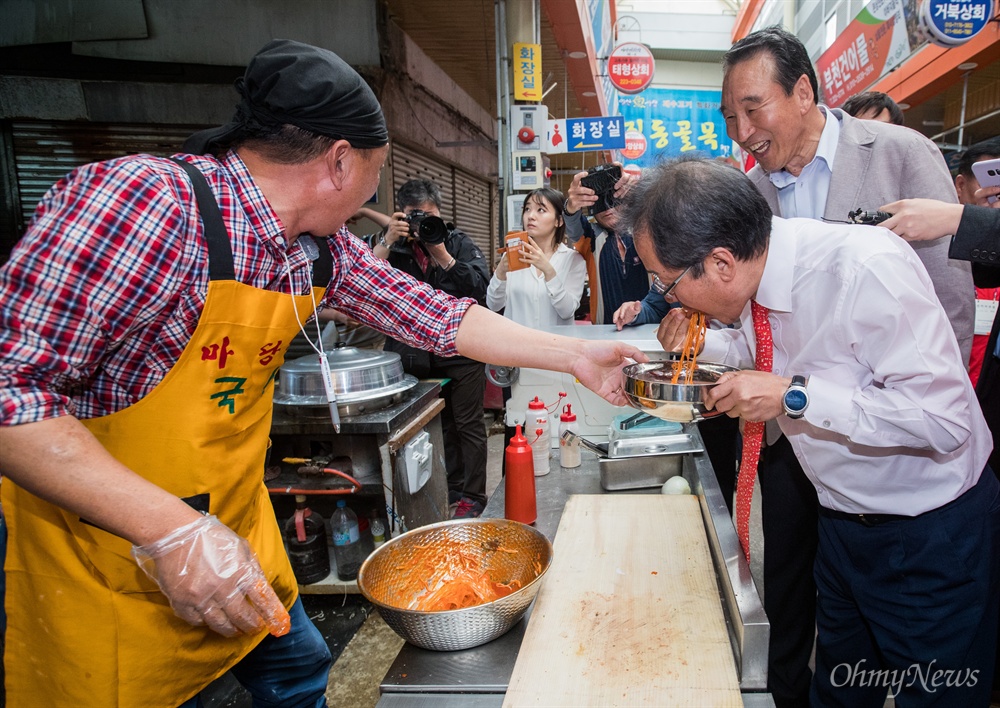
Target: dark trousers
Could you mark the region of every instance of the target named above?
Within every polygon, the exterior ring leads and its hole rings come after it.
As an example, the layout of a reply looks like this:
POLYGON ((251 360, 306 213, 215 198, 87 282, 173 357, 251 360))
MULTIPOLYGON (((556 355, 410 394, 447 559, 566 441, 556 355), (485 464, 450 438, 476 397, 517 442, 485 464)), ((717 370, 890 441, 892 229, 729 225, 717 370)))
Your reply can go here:
POLYGON ((454 502, 465 496, 486 505, 487 497, 486 491, 487 475, 487 433, 483 415, 484 411, 483 405, 486 381, 484 364, 478 362, 464 361, 456 363, 438 361, 433 366, 435 375, 452 379, 442 388, 445 406, 441 416, 446 467, 449 491, 449 502, 454 502))
POLYGON ((768 690, 773 696, 777 708, 800 708, 807 705, 812 675, 809 664, 815 636, 816 592, 813 569, 817 545, 818 500, 814 487, 802 470, 787 439, 783 436, 773 445, 762 450, 758 476, 761 493, 764 548, 764 606, 770 625, 768 665, 768 690))
POLYGON ((729 512, 733 515, 733 499, 739 462, 739 419, 722 415, 698 422, 698 428, 704 443, 705 451, 709 458, 729 512))
MULTIPOLYGON (((328 684, 332 656, 327 642, 305 612, 301 597, 290 607, 291 631, 282 637, 267 636, 231 669, 232 675, 251 693, 253 708, 286 708, 290 706, 305 708, 319 708, 327 705, 325 694, 328 684)), ((201 708, 205 706, 200 694, 181 704, 180 708, 201 708)))
POLYGON ((977 485, 953 502, 918 516, 868 525, 846 515, 821 509, 815 574, 818 592, 816 675, 811 694, 812 706, 882 707, 888 689, 895 694, 896 706, 989 706, 996 643, 1000 558, 1000 484, 987 466, 977 485))

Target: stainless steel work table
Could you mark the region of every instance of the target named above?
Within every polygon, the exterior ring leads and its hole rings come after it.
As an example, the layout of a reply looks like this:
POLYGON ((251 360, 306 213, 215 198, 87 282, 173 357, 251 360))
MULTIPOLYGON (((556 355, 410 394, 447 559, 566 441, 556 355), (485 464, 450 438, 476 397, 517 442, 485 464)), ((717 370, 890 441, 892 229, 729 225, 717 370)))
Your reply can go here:
MULTIPOLYGON (((734 651, 734 656, 745 706, 770 706, 774 703, 765 691, 769 627, 713 470, 705 453, 685 455, 682 473, 700 499, 709 542, 719 581, 720 594, 734 651)), ((502 704, 530 614, 530 612, 508 632, 492 642, 466 650, 450 652, 437 652, 404 644, 380 685, 381 697, 377 708, 392 708, 398 706, 481 706, 485 708, 502 704)), ((569 495, 607 493, 600 486, 599 464, 596 455, 584 450, 580 468, 561 469, 554 452, 550 474, 536 478, 537 520, 535 526, 553 541, 569 495)), ((483 516, 501 518, 504 514, 504 485, 502 480, 485 508, 483 516)), ((657 493, 654 488, 615 493, 657 493)), ((696 425, 687 425, 684 431, 698 434, 696 425)))

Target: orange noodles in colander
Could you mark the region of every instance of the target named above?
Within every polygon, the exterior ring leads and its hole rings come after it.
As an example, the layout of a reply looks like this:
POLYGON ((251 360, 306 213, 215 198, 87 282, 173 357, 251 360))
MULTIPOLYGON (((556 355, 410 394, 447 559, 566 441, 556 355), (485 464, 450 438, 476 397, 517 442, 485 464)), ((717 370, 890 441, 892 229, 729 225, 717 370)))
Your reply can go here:
MULTIPOLYGON (((517 580, 502 582, 491 578, 478 556, 463 549, 460 542, 448 541, 439 544, 419 546, 409 562, 396 568, 399 572, 401 581, 393 588, 392 596, 384 599, 388 604, 406 609, 420 611, 443 611, 460 609, 491 602, 511 594, 521 587, 521 582, 517 580)), ((514 550, 498 546, 487 550, 502 553, 518 553, 514 550)), ((536 574, 541 572, 540 562, 535 560, 536 574)))
POLYGON ((689 383, 694 381, 694 374, 697 367, 697 356, 703 346, 707 324, 707 317, 702 313, 696 313, 690 318, 686 335, 680 353, 680 359, 673 363, 673 375, 671 379, 671 384, 678 384, 682 374, 689 383))

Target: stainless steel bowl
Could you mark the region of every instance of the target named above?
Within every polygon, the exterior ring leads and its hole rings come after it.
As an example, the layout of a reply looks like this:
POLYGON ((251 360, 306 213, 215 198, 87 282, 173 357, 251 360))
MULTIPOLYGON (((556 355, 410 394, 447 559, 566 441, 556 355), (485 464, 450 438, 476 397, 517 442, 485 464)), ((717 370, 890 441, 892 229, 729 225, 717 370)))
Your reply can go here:
POLYGON ((671 361, 632 364, 623 369, 625 380, 623 390, 631 406, 664 420, 679 422, 699 421, 719 415, 719 411, 706 409, 703 396, 718 380, 723 373, 740 370, 723 364, 699 363, 694 373, 693 381, 687 381, 684 376, 678 384, 671 383, 673 372, 671 361))
POLYGON ((448 521, 421 527, 396 537, 377 549, 361 566, 357 580, 361 593, 377 607, 385 622, 406 641, 423 648, 442 651, 466 649, 484 644, 504 634, 522 617, 538 591, 541 578, 549 568, 552 558, 552 546, 546 537, 531 526, 504 519, 470 519, 448 521), (475 557, 495 582, 520 581, 521 587, 510 595, 485 604, 454 610, 433 612, 410 610, 402 607, 410 598, 400 598, 397 591, 402 574, 422 573, 428 577, 432 571, 414 562, 414 557, 419 548, 446 543, 460 543, 464 553, 475 557))

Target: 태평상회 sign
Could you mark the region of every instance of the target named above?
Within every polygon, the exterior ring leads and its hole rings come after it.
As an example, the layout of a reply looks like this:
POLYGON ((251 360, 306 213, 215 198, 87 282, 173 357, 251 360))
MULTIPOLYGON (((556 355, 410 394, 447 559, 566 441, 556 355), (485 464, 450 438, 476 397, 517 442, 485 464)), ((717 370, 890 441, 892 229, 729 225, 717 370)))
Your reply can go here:
POLYGON ((655 60, 649 48, 642 44, 634 42, 625 42, 615 47, 608 59, 607 69, 609 81, 619 92, 627 94, 634 94, 642 92, 649 86, 653 79, 655 66, 655 60))

